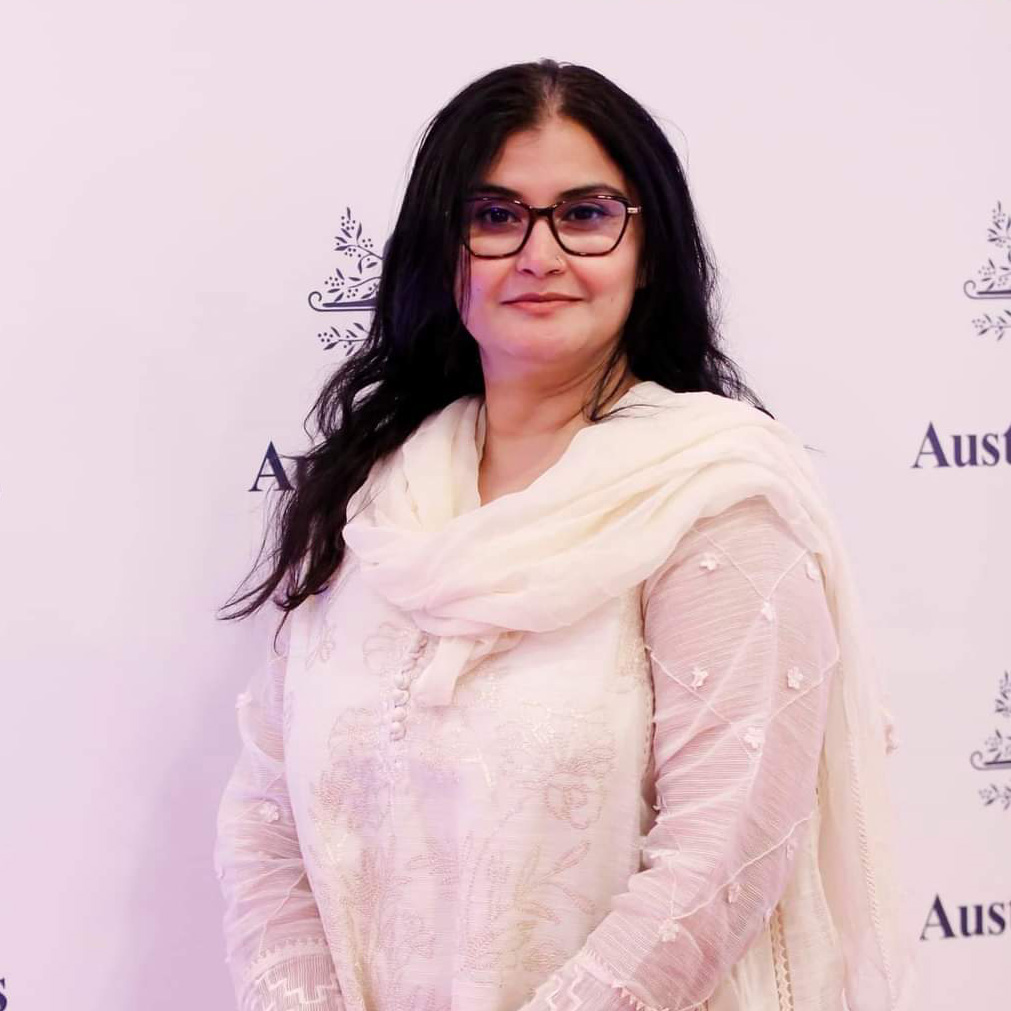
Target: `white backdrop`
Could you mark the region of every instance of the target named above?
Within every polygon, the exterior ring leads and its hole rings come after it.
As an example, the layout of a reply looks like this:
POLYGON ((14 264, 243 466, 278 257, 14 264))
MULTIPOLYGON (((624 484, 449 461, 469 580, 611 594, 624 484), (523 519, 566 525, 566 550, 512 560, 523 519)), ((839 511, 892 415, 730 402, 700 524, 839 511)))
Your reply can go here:
POLYGON ((211 861, 216 803, 239 749, 233 698, 268 651, 273 615, 234 625, 214 617, 255 556, 269 476, 250 491, 269 443, 288 455, 306 448, 301 423, 323 378, 344 356, 319 337, 367 320, 367 313, 314 311, 308 298, 349 262, 334 246, 346 208, 379 251, 395 218, 414 147, 428 118, 463 85, 498 65, 545 56, 594 66, 638 98, 662 121, 681 157, 722 272, 728 347, 771 410, 815 448, 874 624, 902 743, 893 764, 924 1011, 1003 1006, 1011 945, 1011 686, 998 695, 1011 663, 1011 530, 1011 290, 1008 224, 995 210, 1011 210, 1011 140, 1006 102, 1011 6, 994 0, 882 0, 834 5, 788 2, 420 4, 164 0, 60 2, 8 8, 0 40, 0 280, 0 637, 3 693, 0 726, 0 1007, 10 1011, 224 1009, 234 1006, 220 932, 221 900, 211 861), (954 465, 954 436, 994 434, 971 467, 954 465), (976 906, 984 907, 984 936, 972 936, 976 906))

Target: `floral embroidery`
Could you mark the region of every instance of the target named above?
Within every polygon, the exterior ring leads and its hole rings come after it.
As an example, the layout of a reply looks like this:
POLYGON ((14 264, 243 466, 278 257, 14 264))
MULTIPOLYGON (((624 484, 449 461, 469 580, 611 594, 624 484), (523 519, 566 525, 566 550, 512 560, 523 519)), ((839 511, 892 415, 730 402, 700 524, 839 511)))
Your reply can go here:
POLYGON ((669 917, 660 923, 659 928, 659 936, 662 941, 667 942, 675 940, 680 931, 680 927, 677 921, 669 917))
POLYGON ((280 809, 276 803, 269 801, 264 801, 259 807, 259 812, 262 819, 268 822, 275 822, 279 820, 280 816, 280 809))
POLYGON ((538 794, 548 811, 555 817, 579 829, 587 828, 599 819, 603 805, 607 778, 615 766, 617 751, 614 735, 603 712, 560 711, 544 704, 536 704, 528 721, 508 723, 499 729, 499 741, 495 752, 504 756, 500 769, 501 775, 538 794))
POLYGON ((765 601, 761 608, 761 615, 771 622, 775 619, 775 609, 770 601, 765 601))
POLYGON ((377 675, 390 678, 408 666, 419 666, 420 655, 429 640, 426 635, 419 636, 416 627, 412 625, 387 622, 383 622, 370 634, 365 637, 362 647, 362 656, 367 668, 377 675))
POLYGON ((719 563, 717 558, 712 552, 707 552, 702 558, 699 563, 699 567, 711 572, 717 567, 719 563))
MULTIPOLYGON (((334 629, 329 620, 325 610, 320 617, 318 631, 314 634, 310 631, 313 641, 306 654, 304 665, 306 670, 310 669, 317 663, 326 664, 330 659, 335 649, 334 629)), ((325 607, 327 598, 323 598, 318 607, 325 607)))
MULTIPOLYGON (((589 852, 591 844, 585 840, 545 864, 542 860, 542 846, 536 845, 518 869, 505 861, 493 837, 488 837, 474 854, 469 848, 461 861, 467 872, 462 886, 465 893, 472 894, 477 887, 483 892, 483 904, 492 914, 473 934, 467 929, 468 917, 464 919, 460 948, 463 969, 474 979, 502 981, 502 977, 514 974, 522 964, 521 956, 530 943, 536 929, 563 923, 558 911, 559 897, 563 896, 569 905, 588 917, 596 914, 596 905, 585 895, 575 890, 565 881, 566 873, 582 862, 589 852)), ((545 949, 540 947, 540 957, 545 956, 545 949)))
POLYGON ((428 837, 425 841, 425 848, 423 853, 415 856, 407 861, 406 868, 412 871, 417 870, 424 871, 439 890, 448 896, 452 896, 460 883, 460 857, 455 847, 436 838, 428 837))
POLYGON ((459 978, 479 987, 515 991, 531 977, 554 972, 570 957, 573 923, 592 929, 606 910, 597 899, 596 875, 607 872, 592 831, 610 809, 605 807, 614 781, 635 772, 637 784, 651 755, 653 680, 641 632, 641 596, 630 591, 625 637, 615 640, 614 661, 588 667, 507 663, 500 654, 487 658, 459 682, 453 707, 414 708, 412 677, 423 667, 423 639, 413 624, 392 615, 364 629, 340 630, 340 656, 354 633, 361 638, 360 676, 336 669, 334 690, 305 696, 291 751, 291 780, 307 804, 309 816, 300 840, 315 869, 313 887, 324 923, 336 930, 352 989, 368 986, 391 1011, 446 1011, 442 986, 419 983, 414 971, 452 950, 459 978), (451 900, 455 911, 451 939, 437 916, 437 895, 451 900), (519 851, 506 844, 534 826, 538 842, 519 851), (475 790, 488 799, 481 818, 472 817, 475 790), (407 705, 407 734, 394 745, 389 739, 402 733, 401 707, 407 705), (436 800, 444 795, 451 817, 442 818, 436 800), (397 776, 397 764, 410 771, 411 782, 397 776))
POLYGON ((532 945, 528 953, 524 956, 522 964, 525 970, 546 977, 566 961, 566 951, 558 944, 551 940, 545 940, 532 945))
POLYGON ((787 673, 787 681, 789 688, 796 690, 799 689, 804 679, 804 675, 798 667, 794 666, 789 669, 787 673))
MULTIPOLYGON (((419 710, 416 717, 421 727, 415 746, 415 756, 423 762, 427 774, 438 780, 460 782, 465 773, 467 764, 474 763, 485 769, 487 765, 480 747, 479 737, 466 718, 467 710, 451 708, 445 715, 427 710, 419 710)), ((495 786, 495 781, 489 769, 484 777, 490 789, 495 786)))
POLYGON ((592 756, 571 760, 565 767, 556 769, 547 779, 543 786, 545 804, 555 817, 578 828, 585 828, 599 817, 603 795, 597 785, 588 781, 587 774, 591 772, 589 764, 599 761, 592 756))
POLYGON ((650 664, 642 635, 642 616, 640 594, 634 591, 624 595, 619 616, 619 626, 615 658, 615 675, 607 686, 616 693, 625 694, 644 687, 651 692, 650 664))
POLYGON ((673 861, 680 856, 680 850, 670 847, 644 845, 640 844, 642 854, 651 862, 658 859, 664 862, 673 861))
POLYGON ((343 710, 335 721, 329 735, 329 764, 312 787, 313 802, 313 817, 322 835, 328 836, 335 826, 341 825, 354 832, 370 827, 377 828, 388 811, 390 800, 390 783, 388 771, 384 766, 377 719, 370 710, 359 708, 343 710))
POLYGON ((743 736, 744 742, 753 750, 757 752, 762 746, 764 735, 762 728, 756 726, 752 726, 747 729, 743 736))
POLYGON ((708 671, 697 665, 692 670, 693 677, 692 682, 692 688, 698 688, 702 686, 708 677, 708 671))

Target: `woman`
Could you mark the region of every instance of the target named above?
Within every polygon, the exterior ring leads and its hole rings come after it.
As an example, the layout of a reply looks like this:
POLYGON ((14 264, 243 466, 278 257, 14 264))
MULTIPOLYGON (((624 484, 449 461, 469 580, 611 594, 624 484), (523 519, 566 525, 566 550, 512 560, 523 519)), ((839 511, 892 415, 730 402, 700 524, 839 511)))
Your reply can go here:
POLYGON ((291 620, 286 650, 237 700, 244 748, 221 802, 215 860, 226 901, 227 954, 241 1009, 341 1008, 388 1011, 707 1008, 711 1011, 879 1011, 906 1006, 906 975, 886 858, 882 762, 887 738, 843 550, 801 444, 759 404, 720 349, 711 316, 712 270, 677 157, 659 127, 635 100, 591 69, 545 60, 498 69, 465 88, 433 120, 421 145, 387 252, 369 341, 324 388, 315 408, 320 441, 300 462, 300 479, 280 518, 271 574, 243 597, 251 614, 286 580, 278 603, 291 620))

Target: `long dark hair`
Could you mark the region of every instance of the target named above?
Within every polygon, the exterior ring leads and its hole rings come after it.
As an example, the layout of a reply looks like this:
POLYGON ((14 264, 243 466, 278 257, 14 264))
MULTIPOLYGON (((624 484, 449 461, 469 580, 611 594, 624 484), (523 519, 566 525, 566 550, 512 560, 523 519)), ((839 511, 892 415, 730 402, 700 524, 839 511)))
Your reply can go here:
POLYGON ((324 591, 343 559, 348 500, 364 482, 374 464, 397 449, 427 417, 464 396, 484 393, 478 345, 463 325, 454 297, 454 278, 460 265, 464 293, 469 289, 468 257, 461 260, 463 196, 478 182, 509 136, 555 115, 576 121, 593 134, 635 189, 645 209, 640 270, 646 286, 637 289, 622 332, 583 412, 589 422, 600 421, 609 381, 625 355, 628 369, 638 380, 651 380, 675 392, 706 391, 748 401, 769 415, 721 348, 716 326, 716 274, 699 227, 679 159, 661 128, 640 104, 604 76, 588 67, 544 59, 500 68, 469 84, 432 118, 422 137, 400 210, 387 245, 370 329, 360 348, 327 380, 306 420, 321 438, 311 450, 296 459, 297 482, 272 511, 257 562, 242 586, 257 572, 273 532, 268 575, 248 591, 232 598, 224 606, 248 604, 222 616, 228 620, 253 614, 284 583, 275 603, 284 613, 278 632, 291 611, 311 595, 324 591))

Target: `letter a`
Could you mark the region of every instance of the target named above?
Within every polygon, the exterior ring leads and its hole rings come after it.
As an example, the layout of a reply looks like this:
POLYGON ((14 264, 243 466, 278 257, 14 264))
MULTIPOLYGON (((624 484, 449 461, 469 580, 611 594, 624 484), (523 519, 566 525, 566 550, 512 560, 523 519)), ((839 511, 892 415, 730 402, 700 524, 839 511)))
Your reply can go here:
POLYGON ((928 429, 915 462, 912 466, 914 468, 920 468, 919 459, 926 453, 933 453, 936 459, 938 467, 945 467, 950 466, 945 456, 932 422, 928 424, 928 429), (930 444, 930 449, 924 449, 928 441, 930 444))
POLYGON ((280 458, 272 442, 270 442, 253 484, 249 491, 260 492, 259 483, 264 476, 272 476, 281 490, 286 491, 292 490, 292 486, 285 471, 280 458))
POLYGON ((941 928, 944 938, 952 938, 956 936, 953 930, 946 914, 942 903, 938 894, 931 907, 931 911, 920 937, 921 940, 926 940, 926 933, 931 927, 941 928), (931 922, 931 916, 937 916, 937 922, 931 922))

